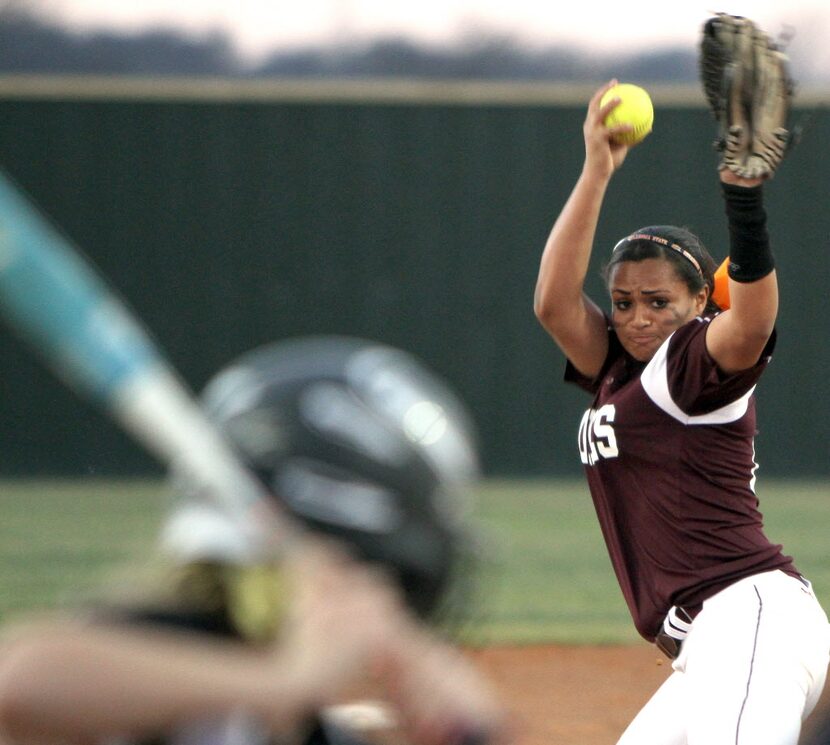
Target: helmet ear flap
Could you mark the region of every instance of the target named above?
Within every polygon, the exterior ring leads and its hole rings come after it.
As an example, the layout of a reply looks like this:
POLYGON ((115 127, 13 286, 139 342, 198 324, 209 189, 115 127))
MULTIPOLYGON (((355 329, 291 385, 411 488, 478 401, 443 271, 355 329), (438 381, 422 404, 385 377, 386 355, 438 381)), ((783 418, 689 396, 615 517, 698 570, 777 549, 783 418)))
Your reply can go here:
POLYGON ((205 410, 274 498, 309 529, 343 541, 357 557, 379 564, 399 580, 406 599, 415 611, 426 616, 438 607, 464 551, 460 547, 469 534, 463 524, 465 488, 479 475, 473 423, 462 403, 443 382, 405 352, 373 342, 345 337, 312 337, 266 345, 238 359, 208 382, 202 397, 205 410))

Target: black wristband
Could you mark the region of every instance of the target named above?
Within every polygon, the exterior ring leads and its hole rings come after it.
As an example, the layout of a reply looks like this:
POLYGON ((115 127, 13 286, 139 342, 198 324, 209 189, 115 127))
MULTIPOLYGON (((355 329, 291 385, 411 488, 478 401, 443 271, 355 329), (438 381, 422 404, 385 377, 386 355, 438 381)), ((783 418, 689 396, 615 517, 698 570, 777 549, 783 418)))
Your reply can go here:
POLYGON ((770 274, 775 267, 774 258, 771 250, 768 232, 766 226, 766 214, 763 204, 763 193, 761 185, 748 188, 721 182, 725 203, 725 209, 728 220, 730 239, 730 248, 728 272, 729 277, 737 282, 748 283, 756 281, 770 274))

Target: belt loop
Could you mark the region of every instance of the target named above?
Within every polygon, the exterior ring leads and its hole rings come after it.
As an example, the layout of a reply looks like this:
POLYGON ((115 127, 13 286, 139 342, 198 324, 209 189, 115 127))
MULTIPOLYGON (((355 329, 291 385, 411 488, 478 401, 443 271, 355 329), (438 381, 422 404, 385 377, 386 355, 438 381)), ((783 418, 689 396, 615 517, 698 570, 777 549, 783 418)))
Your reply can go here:
POLYGON ((692 619, 689 613, 682 608, 675 606, 671 606, 664 622, 664 628, 668 624, 667 632, 671 634, 670 629, 676 632, 676 638, 684 639, 688 634, 692 627, 692 619))

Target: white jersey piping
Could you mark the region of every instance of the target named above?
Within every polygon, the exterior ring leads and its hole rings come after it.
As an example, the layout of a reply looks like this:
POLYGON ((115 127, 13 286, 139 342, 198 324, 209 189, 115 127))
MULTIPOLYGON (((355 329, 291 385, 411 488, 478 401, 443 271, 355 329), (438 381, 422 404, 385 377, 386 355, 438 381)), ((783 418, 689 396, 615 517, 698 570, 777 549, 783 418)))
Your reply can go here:
POLYGON ((713 411, 699 415, 689 415, 682 411, 672 398, 669 390, 667 370, 668 347, 673 334, 664 341, 641 374, 641 383, 646 393, 655 405, 675 419, 686 425, 713 425, 730 423, 738 420, 746 413, 749 400, 755 389, 754 384, 748 391, 735 401, 713 411))

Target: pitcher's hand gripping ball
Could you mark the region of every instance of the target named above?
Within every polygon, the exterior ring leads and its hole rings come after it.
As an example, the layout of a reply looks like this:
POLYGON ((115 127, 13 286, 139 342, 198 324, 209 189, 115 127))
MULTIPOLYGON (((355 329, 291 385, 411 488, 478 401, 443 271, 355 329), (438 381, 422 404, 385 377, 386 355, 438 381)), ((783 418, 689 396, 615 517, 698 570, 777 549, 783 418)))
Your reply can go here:
POLYGON ((632 129, 618 134, 614 137, 615 141, 623 144, 632 145, 639 143, 651 132, 654 118, 653 105, 649 95, 643 88, 632 84, 623 83, 615 85, 604 94, 599 105, 604 106, 615 97, 621 98, 620 102, 608 115, 604 121, 605 126, 610 128, 622 125, 631 125, 632 129))

